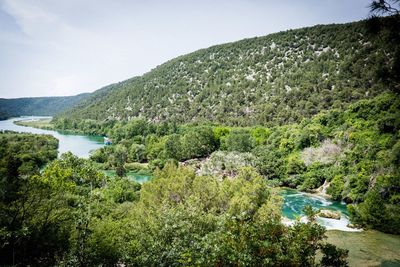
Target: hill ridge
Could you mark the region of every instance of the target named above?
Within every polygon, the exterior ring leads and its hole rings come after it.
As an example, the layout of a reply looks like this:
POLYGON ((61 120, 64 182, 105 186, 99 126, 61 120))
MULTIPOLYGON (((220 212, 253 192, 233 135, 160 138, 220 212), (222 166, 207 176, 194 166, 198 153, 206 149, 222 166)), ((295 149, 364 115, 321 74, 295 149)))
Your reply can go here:
POLYGON ((6 119, 10 117, 15 117, 27 115, 32 116, 53 116, 60 112, 72 107, 81 101, 88 97, 89 97, 90 93, 82 93, 77 95, 71 96, 57 96, 35 97, 9 98, 0 98, 0 119, 6 119))
POLYGON ((381 42, 377 43, 366 33, 365 20, 351 23, 320 25, 279 32, 260 37, 247 38, 234 42, 216 45, 179 56, 166 62, 143 74, 102 88, 68 112, 68 117, 73 120, 90 119, 100 121, 115 120, 119 121, 143 118, 154 122, 171 121, 181 123, 209 121, 231 125, 245 126, 258 124, 271 125, 298 122, 305 118, 309 118, 322 110, 333 108, 340 108, 356 100, 372 97, 387 89, 376 75, 377 62, 386 61, 381 42))

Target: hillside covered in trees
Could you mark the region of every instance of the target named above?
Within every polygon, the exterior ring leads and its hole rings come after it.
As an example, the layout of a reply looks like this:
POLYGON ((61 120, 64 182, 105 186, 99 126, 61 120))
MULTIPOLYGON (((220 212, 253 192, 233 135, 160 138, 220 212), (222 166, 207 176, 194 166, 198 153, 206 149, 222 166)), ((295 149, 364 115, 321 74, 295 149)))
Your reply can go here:
MULTIPOLYGON (((162 168, 170 160, 194 167, 197 173, 223 178, 235 176, 243 166, 253 168, 272 185, 290 187, 312 192, 325 184, 332 199, 347 201, 353 222, 366 227, 375 228, 385 232, 398 233, 400 223, 399 210, 399 148, 400 108, 398 98, 399 82, 395 72, 397 47, 392 44, 387 37, 379 37, 371 31, 371 20, 339 25, 325 25, 288 31, 208 48, 174 59, 141 76, 103 88, 71 110, 53 119, 55 128, 110 136, 116 145, 93 152, 92 160, 116 169, 123 177, 126 163, 146 162, 152 170, 162 168)), ((397 16, 377 19, 381 25, 397 23, 397 16)))
POLYGON ((93 95, 60 117, 64 119, 65 128, 88 119, 99 122, 143 118, 154 122, 167 121, 182 123, 210 121, 234 126, 249 126, 259 124, 268 126, 299 122, 304 118, 308 118, 323 110, 346 107, 349 103, 362 99, 374 97, 381 92, 397 86, 383 74, 388 73, 383 66, 389 66, 394 56, 385 42, 371 35, 366 21, 352 23, 332 25, 323 25, 287 31, 207 48, 176 58, 161 65, 146 74, 110 86, 93 95))
POLYGON ((89 96, 88 92, 74 96, 56 97, 43 97, 21 98, 10 99, 0 98, 0 119, 5 119, 9 117, 14 117, 27 115, 32 116, 52 116, 56 114, 72 107, 81 101, 89 96))

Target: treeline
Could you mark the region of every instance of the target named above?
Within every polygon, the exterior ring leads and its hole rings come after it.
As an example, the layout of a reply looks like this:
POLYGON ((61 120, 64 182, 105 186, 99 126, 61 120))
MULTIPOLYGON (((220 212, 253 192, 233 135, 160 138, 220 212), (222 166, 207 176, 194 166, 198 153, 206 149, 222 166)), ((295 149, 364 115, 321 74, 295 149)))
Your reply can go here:
MULTIPOLYGON (((281 224, 280 199, 259 175, 250 169, 242 169, 236 179, 219 181, 209 176, 198 176, 190 169, 167 164, 162 171, 156 170, 154 179, 142 186, 124 178, 109 179, 96 169, 91 161, 77 158, 68 152, 47 165, 41 173, 33 170, 29 173, 17 165, 4 163, 9 154, 1 154, 3 179, 8 179, 7 183, 1 183, 0 208, 0 266, 93 266, 214 265, 227 266, 236 265, 251 266, 260 265, 289 266, 346 265, 347 252, 324 242, 324 228, 315 223, 315 214, 309 207, 306 211, 309 218, 309 223, 296 223, 290 227, 281 224), (317 252, 323 256, 316 259, 317 252)), ((24 136, 24 141, 29 140, 32 146, 38 147, 42 137, 24 136)), ((17 157, 26 150, 22 149, 15 151, 17 157)), ((8 137, 12 139, 21 138, 17 135, 8 137)), ((37 163, 36 168, 42 167, 44 163, 37 163)))
MULTIPOLYGON (((234 176, 242 166, 252 167, 273 185, 286 186, 312 192, 326 182, 329 186, 327 191, 334 199, 343 200, 350 204, 349 209, 355 222, 387 232, 397 233, 400 225, 398 198, 400 197, 399 167, 400 159, 399 149, 400 101, 395 93, 384 93, 370 100, 363 100, 350 105, 346 110, 336 109, 322 112, 310 119, 304 119, 301 123, 268 128, 259 126, 255 127, 231 127, 205 124, 197 125, 177 125, 173 123, 165 123, 157 124, 143 120, 133 120, 127 123, 117 122, 101 129, 113 139, 115 145, 103 147, 92 154, 91 159, 99 163, 112 165, 123 176, 125 172, 124 168, 127 164, 148 162, 151 170, 161 168, 169 161, 180 161, 197 169, 198 173, 220 176, 234 176)), ((97 132, 99 127, 92 130, 97 132)))

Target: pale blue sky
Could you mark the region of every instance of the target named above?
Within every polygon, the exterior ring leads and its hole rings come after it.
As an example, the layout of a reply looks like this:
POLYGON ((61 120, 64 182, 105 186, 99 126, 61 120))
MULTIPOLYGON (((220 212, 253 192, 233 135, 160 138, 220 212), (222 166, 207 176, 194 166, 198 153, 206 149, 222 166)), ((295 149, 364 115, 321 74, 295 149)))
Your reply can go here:
POLYGON ((47 96, 72 95, 84 92, 91 92, 103 86, 142 74, 171 58, 213 45, 271 33, 283 30, 322 24, 350 22, 367 18, 369 0, 281 0, 277 1, 263 0, 123 0, 0 0, 0 98, 7 98, 29 96, 47 96))

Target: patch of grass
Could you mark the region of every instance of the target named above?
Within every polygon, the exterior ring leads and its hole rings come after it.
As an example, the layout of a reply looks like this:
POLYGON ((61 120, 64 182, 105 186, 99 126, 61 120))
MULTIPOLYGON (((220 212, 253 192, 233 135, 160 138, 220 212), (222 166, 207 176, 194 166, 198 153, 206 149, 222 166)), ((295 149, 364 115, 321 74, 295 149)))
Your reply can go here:
POLYGON ((47 119, 29 120, 23 120, 15 121, 14 123, 17 125, 43 129, 53 129, 54 127, 54 126, 51 122, 52 119, 50 118, 45 118, 47 119))
POLYGON ((349 266, 400 266, 400 254, 398 253, 400 250, 400 236, 388 234, 372 230, 368 230, 361 232, 327 231, 327 241, 341 248, 349 249, 349 266))

